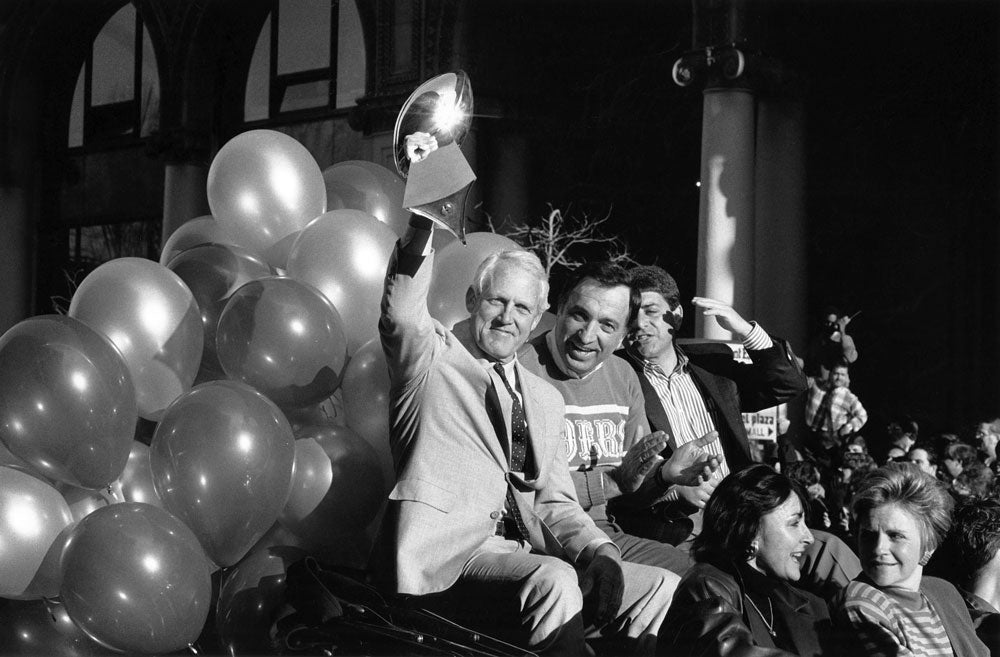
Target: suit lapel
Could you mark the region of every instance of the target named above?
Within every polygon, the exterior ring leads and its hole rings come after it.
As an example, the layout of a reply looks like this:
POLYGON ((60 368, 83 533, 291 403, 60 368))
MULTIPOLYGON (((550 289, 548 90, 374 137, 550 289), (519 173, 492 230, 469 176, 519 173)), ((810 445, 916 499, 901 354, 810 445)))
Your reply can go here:
POLYGON ((717 427, 720 431, 720 438, 731 471, 736 471, 752 461, 749 451, 749 446, 737 438, 739 434, 736 425, 737 421, 742 427, 742 419, 739 413, 739 399, 725 399, 726 395, 718 386, 714 375, 689 361, 689 368, 694 382, 702 392, 702 396, 706 403, 707 410, 726 425, 726 431, 721 431, 722 427, 717 427))

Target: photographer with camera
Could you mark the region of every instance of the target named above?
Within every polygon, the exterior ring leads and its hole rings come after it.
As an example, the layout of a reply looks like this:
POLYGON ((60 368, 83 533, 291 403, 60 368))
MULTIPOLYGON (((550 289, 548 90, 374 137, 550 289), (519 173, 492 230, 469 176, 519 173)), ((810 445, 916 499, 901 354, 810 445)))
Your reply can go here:
POLYGON ((847 334, 847 326, 859 313, 850 316, 842 315, 835 307, 828 307, 821 316, 821 330, 810 342, 806 355, 805 366, 806 375, 826 380, 834 365, 839 363, 852 364, 858 359, 858 352, 853 337, 847 334))

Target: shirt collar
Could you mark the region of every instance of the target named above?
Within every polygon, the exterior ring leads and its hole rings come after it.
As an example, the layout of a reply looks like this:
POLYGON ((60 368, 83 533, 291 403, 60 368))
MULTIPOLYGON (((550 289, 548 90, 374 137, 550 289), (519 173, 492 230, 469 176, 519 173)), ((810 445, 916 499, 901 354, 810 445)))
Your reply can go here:
POLYGON ((578 375, 569 369, 558 348, 555 336, 553 330, 549 330, 545 336, 546 344, 554 362, 557 367, 566 377, 574 379, 585 379, 597 372, 603 366, 603 362, 599 363, 592 371, 583 376, 578 375))
MULTIPOLYGON (((625 350, 626 354, 645 369, 663 372, 665 374, 658 364, 641 356, 635 348, 634 343, 628 345, 625 350)), ((674 369, 670 374, 679 373, 685 371, 689 362, 689 358, 675 341, 674 346, 677 362, 674 369)))

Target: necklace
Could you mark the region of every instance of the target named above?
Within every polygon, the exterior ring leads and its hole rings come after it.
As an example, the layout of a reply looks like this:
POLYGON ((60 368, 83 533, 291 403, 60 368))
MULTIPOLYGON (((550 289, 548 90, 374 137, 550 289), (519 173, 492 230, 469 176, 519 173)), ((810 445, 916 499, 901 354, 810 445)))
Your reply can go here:
POLYGON ((773 608, 772 603, 769 597, 767 597, 769 608, 770 621, 766 618, 758 607, 749 595, 745 593, 744 596, 764 622, 768 632, 772 638, 776 637, 776 632, 773 628, 774 621, 773 608))

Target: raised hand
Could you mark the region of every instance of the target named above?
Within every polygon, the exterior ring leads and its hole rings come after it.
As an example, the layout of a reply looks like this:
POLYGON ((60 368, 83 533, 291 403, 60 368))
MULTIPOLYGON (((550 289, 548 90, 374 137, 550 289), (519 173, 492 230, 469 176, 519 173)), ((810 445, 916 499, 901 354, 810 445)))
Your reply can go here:
POLYGON ((702 297, 694 297, 693 302, 696 307, 701 309, 706 317, 715 317, 720 327, 732 333, 737 340, 742 341, 748 337, 752 329, 752 325, 744 319, 730 306, 720 301, 702 297))

